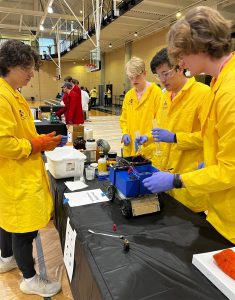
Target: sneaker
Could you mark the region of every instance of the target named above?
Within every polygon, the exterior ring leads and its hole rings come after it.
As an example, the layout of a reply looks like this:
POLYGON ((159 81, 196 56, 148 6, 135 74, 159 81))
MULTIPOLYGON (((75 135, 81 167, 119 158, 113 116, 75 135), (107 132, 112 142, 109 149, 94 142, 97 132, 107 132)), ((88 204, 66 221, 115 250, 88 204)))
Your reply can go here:
POLYGON ((4 273, 9 271, 18 267, 16 263, 14 256, 9 262, 4 262, 0 257, 0 273, 4 273))
POLYGON ((20 284, 20 289, 23 293, 28 294, 35 294, 39 295, 43 297, 50 297, 58 293, 61 289, 61 284, 58 282, 51 282, 47 280, 43 279, 37 274, 36 274, 34 278, 31 281, 27 282, 24 278, 20 284))

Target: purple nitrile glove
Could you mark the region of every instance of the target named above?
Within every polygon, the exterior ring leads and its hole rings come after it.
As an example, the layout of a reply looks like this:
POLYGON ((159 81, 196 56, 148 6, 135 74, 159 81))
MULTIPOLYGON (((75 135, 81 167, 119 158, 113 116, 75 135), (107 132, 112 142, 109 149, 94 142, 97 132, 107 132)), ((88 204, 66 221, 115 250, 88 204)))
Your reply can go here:
POLYGON ((144 179, 143 182, 144 186, 148 189, 153 193, 158 193, 170 190, 174 188, 173 183, 174 178, 174 174, 168 173, 169 172, 164 172, 158 171, 160 172, 154 172, 152 176, 144 179))
POLYGON ((153 130, 152 128, 152 135, 156 142, 161 142, 174 143, 175 141, 175 133, 173 133, 165 129, 158 128, 154 128, 153 130))
POLYGON ((145 144, 143 143, 147 142, 148 138, 147 136, 143 135, 142 136, 135 138, 135 151, 137 152, 139 148, 139 146, 145 144))
POLYGON ((61 141, 60 144, 56 147, 62 147, 66 145, 68 140, 68 136, 62 135, 61 141))
POLYGON ((130 136, 128 134, 124 134, 122 138, 122 140, 125 146, 129 145, 131 140, 130 141, 130 136))
POLYGON ((200 164, 199 162, 198 169, 201 169, 205 167, 205 164, 203 160, 200 164))

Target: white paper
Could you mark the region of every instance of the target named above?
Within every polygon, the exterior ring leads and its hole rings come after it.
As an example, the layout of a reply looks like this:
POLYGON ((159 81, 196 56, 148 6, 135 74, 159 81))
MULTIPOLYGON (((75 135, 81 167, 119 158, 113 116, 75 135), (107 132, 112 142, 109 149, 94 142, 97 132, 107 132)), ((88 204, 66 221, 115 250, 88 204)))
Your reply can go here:
POLYGON ((108 197, 103 193, 101 189, 92 189, 94 190, 81 191, 83 192, 66 193, 64 194, 67 199, 68 199, 68 204, 71 206, 69 207, 73 207, 91 204, 102 202, 109 201, 108 197))
POLYGON ((43 121, 37 119, 33 121, 35 122, 33 123, 39 123, 43 121))
MULTIPOLYGON (((216 251, 198 254, 193 255, 193 259, 192 262, 210 281, 226 296, 231 300, 235 300, 235 280, 230 277, 223 272, 217 265, 213 257, 213 255, 223 250, 218 250, 220 251, 216 251)), ((232 250, 235 251, 235 247, 232 248, 232 250)))
POLYGON ((85 188, 89 186, 87 185, 83 182, 78 180, 79 181, 66 181, 65 184, 71 191, 79 190, 85 188))
POLYGON ((77 235, 75 230, 72 229, 70 225, 70 220, 71 219, 67 218, 66 235, 65 239, 64 256, 64 261, 65 265, 70 281, 71 282, 73 274, 74 264, 74 255, 75 247, 76 235, 77 235))

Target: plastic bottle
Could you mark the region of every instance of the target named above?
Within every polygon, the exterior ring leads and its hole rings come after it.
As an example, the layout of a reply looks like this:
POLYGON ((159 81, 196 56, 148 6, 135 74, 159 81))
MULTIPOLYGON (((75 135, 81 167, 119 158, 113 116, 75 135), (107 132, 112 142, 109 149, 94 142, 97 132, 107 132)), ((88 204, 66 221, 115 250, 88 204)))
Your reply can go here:
POLYGON ((107 162, 105 157, 103 153, 100 153, 100 157, 98 161, 98 174, 101 175, 106 175, 107 173, 107 162))
POLYGON ((42 115, 41 110, 38 106, 38 119, 41 120, 42 120, 42 115))

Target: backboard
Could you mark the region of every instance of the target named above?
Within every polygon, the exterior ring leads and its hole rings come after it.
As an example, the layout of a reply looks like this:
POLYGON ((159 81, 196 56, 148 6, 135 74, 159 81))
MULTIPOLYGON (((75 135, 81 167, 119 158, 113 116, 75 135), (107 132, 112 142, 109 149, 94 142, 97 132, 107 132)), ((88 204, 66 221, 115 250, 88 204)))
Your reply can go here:
POLYGON ((101 58, 100 47, 98 47, 90 51, 90 64, 85 66, 87 66, 87 68, 89 68, 89 72, 93 72, 98 71, 101 69, 101 58))

